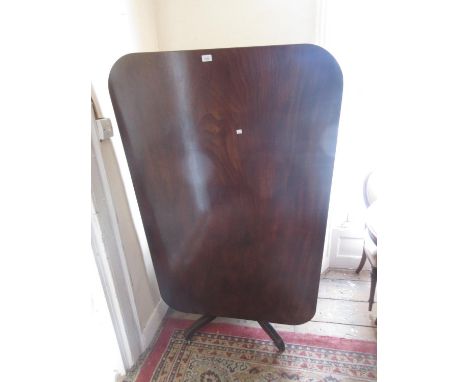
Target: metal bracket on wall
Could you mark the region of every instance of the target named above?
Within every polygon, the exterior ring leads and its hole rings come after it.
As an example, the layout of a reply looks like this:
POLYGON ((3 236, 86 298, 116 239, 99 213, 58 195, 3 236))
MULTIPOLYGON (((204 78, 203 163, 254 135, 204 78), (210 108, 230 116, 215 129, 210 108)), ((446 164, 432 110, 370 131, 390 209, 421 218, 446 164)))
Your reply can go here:
POLYGON ((98 118, 100 119, 96 119, 96 123, 97 133, 100 141, 102 141, 111 138, 113 135, 113 129, 111 121, 109 118, 98 118))

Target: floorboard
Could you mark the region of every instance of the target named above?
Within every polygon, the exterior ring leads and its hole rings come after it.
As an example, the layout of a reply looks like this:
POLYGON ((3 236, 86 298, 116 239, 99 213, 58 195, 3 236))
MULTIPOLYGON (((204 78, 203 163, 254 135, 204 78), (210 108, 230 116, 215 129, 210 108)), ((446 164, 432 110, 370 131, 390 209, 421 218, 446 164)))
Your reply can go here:
MULTIPOLYGON (((376 297, 372 312, 368 312, 368 302, 370 287, 370 274, 369 270, 362 270, 359 275, 352 270, 330 270, 322 276, 319 289, 319 295, 316 313, 312 320, 302 325, 290 325, 272 324, 277 330, 301 333, 309 333, 327 336, 375 341, 377 334, 377 329, 375 323, 377 308, 376 297)), ((254 321, 221 317, 217 317, 215 322, 221 322, 252 327, 259 327, 258 323, 254 321)), ((200 315, 182 313, 171 309, 167 313, 173 317, 194 320, 200 315)))
MULTIPOLYGON (((364 302, 368 302, 370 290, 370 283, 367 281, 361 280, 321 279, 319 290, 319 298, 341 300, 364 302)), ((377 293, 373 301, 377 302, 377 293)))
MULTIPOLYGON (((319 299, 317 305, 317 311, 312 321, 319 322, 324 322, 340 324, 366 326, 375 326, 374 324, 375 318, 373 312, 368 311, 368 302, 362 302, 339 300, 319 299)), ((373 309, 373 310, 377 308, 375 303, 373 309)))
POLYGON ((370 282, 370 270, 363 269, 359 274, 356 274, 354 270, 342 269, 331 269, 321 276, 322 279, 343 280, 357 280, 366 281, 370 282))

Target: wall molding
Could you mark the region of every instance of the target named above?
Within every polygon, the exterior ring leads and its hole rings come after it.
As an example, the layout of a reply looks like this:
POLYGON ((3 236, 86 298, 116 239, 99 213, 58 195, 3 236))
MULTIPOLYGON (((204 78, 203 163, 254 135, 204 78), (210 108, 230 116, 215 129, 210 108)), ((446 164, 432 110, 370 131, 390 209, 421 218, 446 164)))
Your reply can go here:
POLYGON ((168 307, 166 303, 161 298, 160 300, 151 314, 149 319, 141 334, 141 346, 144 351, 150 346, 154 338, 154 337, 158 330, 167 311, 168 307))

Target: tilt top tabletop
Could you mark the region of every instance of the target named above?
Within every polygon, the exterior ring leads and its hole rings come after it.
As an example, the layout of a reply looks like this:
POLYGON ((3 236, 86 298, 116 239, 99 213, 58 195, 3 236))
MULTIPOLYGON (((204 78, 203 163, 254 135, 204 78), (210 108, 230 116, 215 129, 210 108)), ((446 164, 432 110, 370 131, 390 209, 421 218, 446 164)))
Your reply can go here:
POLYGON ((109 79, 109 88, 161 294, 166 303, 176 310, 205 315, 187 335, 217 316, 257 320, 281 348, 270 323, 301 324, 313 318, 316 307, 342 94, 342 75, 338 64, 328 52, 315 45, 274 46, 128 54, 119 59, 112 68, 109 79))

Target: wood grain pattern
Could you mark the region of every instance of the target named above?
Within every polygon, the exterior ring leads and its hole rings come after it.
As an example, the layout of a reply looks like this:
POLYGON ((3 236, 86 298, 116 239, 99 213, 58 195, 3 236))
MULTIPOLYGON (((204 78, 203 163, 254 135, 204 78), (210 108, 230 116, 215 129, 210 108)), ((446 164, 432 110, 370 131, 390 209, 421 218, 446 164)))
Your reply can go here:
POLYGON ((131 54, 117 60, 110 74, 109 87, 162 297, 168 305, 180 311, 288 324, 299 324, 308 321, 315 313, 334 159, 342 90, 342 76, 339 66, 328 52, 314 45, 277 46, 131 54), (201 62, 204 54, 212 54, 212 62, 201 62))

